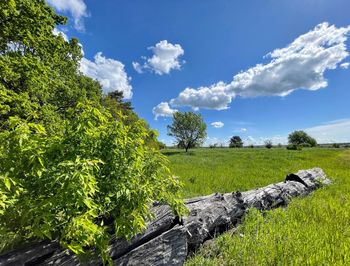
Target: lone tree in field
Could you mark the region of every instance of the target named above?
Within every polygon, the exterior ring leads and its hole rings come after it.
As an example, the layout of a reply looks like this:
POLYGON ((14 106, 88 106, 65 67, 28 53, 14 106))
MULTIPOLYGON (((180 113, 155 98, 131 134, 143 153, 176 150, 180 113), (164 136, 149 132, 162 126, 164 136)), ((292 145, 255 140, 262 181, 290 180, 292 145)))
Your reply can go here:
POLYGON ((271 140, 266 140, 264 143, 266 148, 269 149, 271 149, 273 146, 273 144, 271 140))
POLYGON ((308 146, 315 147, 317 144, 316 140, 310 136, 305 132, 300 130, 301 131, 295 131, 290 134, 289 134, 288 138, 289 144, 293 145, 304 146, 308 146))
POLYGON ((232 138, 231 136, 229 147, 232 148, 239 148, 243 147, 243 143, 242 139, 238 136, 233 136, 232 138))
POLYGON ((173 116, 173 121, 172 125, 168 125, 168 135, 176 138, 177 144, 179 147, 184 148, 187 152, 189 148, 192 148, 199 145, 203 143, 203 142, 206 137, 206 125, 203 120, 201 114, 196 114, 192 112, 176 112, 173 116))

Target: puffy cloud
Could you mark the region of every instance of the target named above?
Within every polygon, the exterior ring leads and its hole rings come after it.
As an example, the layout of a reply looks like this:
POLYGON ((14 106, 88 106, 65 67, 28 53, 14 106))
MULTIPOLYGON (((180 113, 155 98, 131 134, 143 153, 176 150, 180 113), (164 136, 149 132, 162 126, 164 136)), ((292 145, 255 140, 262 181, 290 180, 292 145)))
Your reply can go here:
POLYGON ((348 68, 350 64, 349 62, 345 62, 345 63, 340 64, 340 67, 343 69, 348 69, 348 68))
POLYGON ((132 63, 135 70, 139 73, 143 73, 143 69, 147 69, 159 75, 169 74, 171 70, 176 69, 180 69, 182 64, 185 63, 178 58, 183 55, 184 51, 181 46, 182 45, 169 43, 167 40, 162 40, 154 46, 147 48, 153 52, 153 56, 149 58, 142 57, 146 60, 143 65, 137 62, 132 63))
POLYGON ((60 12, 69 12, 73 18, 74 20, 74 27, 78 30, 83 31, 84 29, 83 17, 88 17, 87 7, 84 1, 85 0, 47 0, 47 3, 60 12))
POLYGON ((229 108, 228 105, 232 100, 234 93, 227 93, 227 86, 224 82, 220 82, 209 87, 201 87, 197 89, 187 88, 180 93, 178 97, 170 101, 171 104, 177 106, 189 106, 196 110, 200 108, 210 109, 223 110, 229 108))
POLYGON ((122 91, 125 99, 132 99, 132 87, 129 83, 130 79, 125 71, 124 66, 121 62, 113 59, 109 59, 103 56, 101 52, 98 52, 95 56, 93 61, 83 58, 80 65, 80 71, 86 75, 90 77, 99 81, 102 87, 104 92, 107 93, 114 91, 122 91))
POLYGON ((345 41, 350 30, 350 26, 346 27, 338 28, 327 23, 323 23, 318 25, 312 30, 296 39, 286 47, 281 49, 277 49, 267 55, 272 59, 269 63, 256 65, 256 66, 234 76, 231 88, 238 94, 245 97, 268 96, 285 96, 298 89, 317 90, 327 86, 327 81, 324 76, 324 72, 329 69, 336 69, 338 64, 349 55, 346 49, 345 41))
MULTIPOLYGON (((232 82, 226 84, 222 82, 206 87, 200 87, 196 89, 188 88, 181 92, 178 97, 170 101, 170 103, 179 106, 190 106, 195 109, 202 108, 221 110, 228 108, 228 105, 236 95, 243 97, 272 96, 285 96, 298 89, 317 90, 327 86, 327 81, 324 76, 325 70, 336 69, 339 65, 349 54, 346 49, 346 44, 347 36, 350 31, 350 26, 338 28, 327 23, 321 23, 312 30, 300 36, 285 48, 275 50, 264 57, 272 59, 267 64, 259 64, 249 69, 234 76, 232 82)), ((344 68, 348 67, 349 63, 344 63, 339 66, 344 68)))
POLYGON ((216 128, 222 128, 224 125, 224 123, 220 121, 216 121, 218 122, 212 122, 211 125, 216 128))
POLYGON ((167 102, 161 102, 161 103, 154 107, 153 109, 153 113, 155 116, 156 121, 158 118, 159 117, 172 117, 174 113, 178 111, 179 110, 173 109, 171 108, 167 102))

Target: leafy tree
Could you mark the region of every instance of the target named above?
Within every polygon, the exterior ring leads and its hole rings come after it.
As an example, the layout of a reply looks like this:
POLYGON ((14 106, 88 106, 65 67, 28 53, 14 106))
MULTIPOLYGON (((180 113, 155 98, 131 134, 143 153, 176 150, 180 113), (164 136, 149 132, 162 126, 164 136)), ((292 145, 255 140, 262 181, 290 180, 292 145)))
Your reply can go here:
POLYGON ((232 137, 231 137, 229 145, 230 148, 239 148, 243 147, 243 143, 242 139, 238 136, 234 136, 232 137))
POLYGON ((316 140, 310 136, 305 132, 300 130, 301 131, 295 131, 289 134, 288 138, 289 144, 297 145, 301 146, 305 145, 308 146, 315 147, 317 144, 316 140))
POLYGON ((147 220, 151 217, 150 207, 154 200, 170 204, 178 214, 182 213, 182 206, 176 195, 179 188, 179 181, 170 175, 169 171, 164 165, 164 157, 159 153, 144 146, 144 136, 148 133, 141 123, 136 124, 138 131, 112 118, 108 111, 102 112, 88 104, 78 104, 75 108, 70 110, 70 122, 66 121, 64 134, 60 136, 48 136, 43 125, 28 123, 16 117, 10 118, 8 122, 10 130, 0 133, 0 196, 2 200, 0 206, 1 239, 9 242, 27 240, 34 238, 59 238, 62 245, 78 254, 86 252, 86 247, 95 246, 104 258, 108 260, 107 245, 111 237, 105 222, 113 220, 112 228, 117 235, 129 238, 143 229, 147 220))
POLYGON ((78 101, 90 100, 98 105, 101 97, 101 87, 97 82, 80 74, 78 68, 82 55, 78 40, 73 38, 68 42, 64 40, 62 36, 54 36, 53 31, 56 26, 66 23, 66 18, 57 15, 41 0, 8 0, 0 2, 0 112, 0 127, 4 127, 6 120, 12 116, 17 116, 32 122, 43 122, 49 135, 52 132, 56 133, 63 130, 62 125, 67 109, 76 105, 78 101))
POLYGON ((206 125, 202 118, 200 114, 197 114, 193 112, 176 112, 173 116, 173 121, 172 125, 168 125, 168 135, 176 138, 177 144, 179 147, 184 148, 187 152, 189 148, 192 148, 198 145, 202 144, 206 137, 206 125))
POLYGON ((266 148, 271 149, 273 146, 273 144, 271 140, 266 140, 264 143, 266 148))
POLYGON ((121 102, 120 92, 102 97, 100 84, 79 72, 79 66, 82 55, 78 40, 72 39, 67 42, 60 36, 54 36, 53 29, 58 25, 64 24, 66 19, 55 14, 44 0, 2 0, 0 4, 0 236, 2 240, 0 244, 0 252, 16 244, 43 238, 58 239, 63 246, 78 254, 86 253, 94 247, 104 260, 108 260, 107 246, 113 234, 129 238, 144 229, 146 221, 151 217, 151 205, 155 201, 169 204, 180 216, 184 211, 184 207, 177 193, 181 186, 178 180, 171 175, 166 165, 166 158, 145 142, 156 139, 157 134, 133 112, 130 104, 121 102))

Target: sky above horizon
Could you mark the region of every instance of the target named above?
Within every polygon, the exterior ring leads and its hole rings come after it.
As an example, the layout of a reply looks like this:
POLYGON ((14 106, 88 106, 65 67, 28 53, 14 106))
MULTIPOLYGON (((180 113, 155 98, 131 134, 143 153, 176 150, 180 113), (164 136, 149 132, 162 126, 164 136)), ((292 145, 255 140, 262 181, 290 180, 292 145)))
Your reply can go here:
POLYGON ((68 16, 70 23, 57 29, 68 38, 78 37, 85 53, 81 63, 81 71, 92 78, 99 80, 105 93, 116 90, 122 90, 126 100, 131 101, 135 111, 160 133, 159 139, 169 145, 174 141, 167 134, 166 126, 171 123, 171 117, 174 111, 194 111, 202 115, 208 127, 206 145, 214 143, 226 143, 232 135, 240 135, 246 145, 261 144, 268 138, 275 144, 286 144, 288 134, 292 131, 301 129, 306 131, 320 143, 350 142, 350 69, 349 65, 350 1, 346 0, 253 0, 241 1, 219 0, 215 1, 203 0, 147 0, 120 1, 110 0, 99 1, 87 0, 46 0, 60 14, 68 16))

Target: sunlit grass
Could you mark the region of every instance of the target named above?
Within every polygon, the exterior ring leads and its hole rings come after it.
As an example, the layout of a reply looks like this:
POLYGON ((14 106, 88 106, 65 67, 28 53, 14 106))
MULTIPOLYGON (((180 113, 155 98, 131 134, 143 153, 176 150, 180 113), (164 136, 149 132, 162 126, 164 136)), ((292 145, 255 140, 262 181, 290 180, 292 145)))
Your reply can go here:
POLYGON ((204 195, 218 191, 222 192, 238 190, 245 190, 266 185, 273 182, 282 181, 285 174, 298 170, 318 166, 324 169, 328 176, 334 181, 332 185, 319 190, 304 198, 294 199, 288 207, 265 212, 263 215, 253 210, 247 215, 244 221, 235 234, 228 233, 221 236, 208 246, 202 248, 186 264, 191 265, 350 265, 350 150, 330 149, 307 149, 300 151, 288 151, 284 149, 241 149, 237 150, 225 149, 192 150, 192 154, 177 153, 169 156, 173 172, 185 182, 184 196, 204 195))

